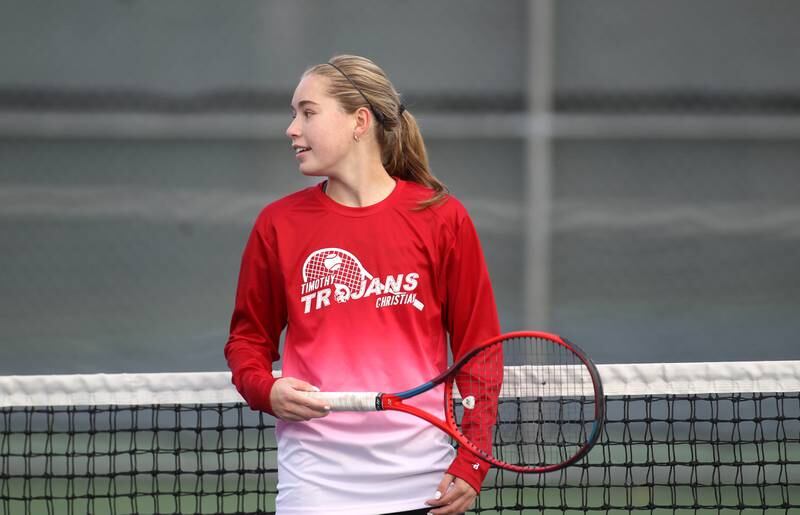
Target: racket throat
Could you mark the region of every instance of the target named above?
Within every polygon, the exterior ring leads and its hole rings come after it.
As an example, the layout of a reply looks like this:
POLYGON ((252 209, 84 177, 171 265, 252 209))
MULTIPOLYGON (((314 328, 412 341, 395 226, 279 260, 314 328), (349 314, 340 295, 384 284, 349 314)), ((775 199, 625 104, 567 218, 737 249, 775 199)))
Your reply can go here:
POLYGON ((390 409, 394 409, 398 406, 402 405, 402 398, 396 395, 388 394, 379 394, 376 398, 376 410, 381 411, 390 409))

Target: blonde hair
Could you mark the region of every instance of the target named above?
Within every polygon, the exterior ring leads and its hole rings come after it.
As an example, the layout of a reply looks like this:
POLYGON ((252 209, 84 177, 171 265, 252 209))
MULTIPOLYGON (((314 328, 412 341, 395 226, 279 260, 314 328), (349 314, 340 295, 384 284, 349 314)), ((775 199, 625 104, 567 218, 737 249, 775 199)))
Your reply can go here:
POLYGON ((449 192, 446 186, 434 176, 430 170, 425 145, 416 118, 406 109, 401 109, 400 95, 395 89, 382 69, 369 59, 353 55, 336 55, 329 62, 315 65, 307 69, 302 76, 315 75, 329 79, 328 94, 337 100, 346 113, 353 113, 362 106, 371 110, 375 119, 375 135, 381 150, 382 163, 390 176, 417 183, 433 189, 435 195, 419 204, 422 209, 445 199, 449 192))

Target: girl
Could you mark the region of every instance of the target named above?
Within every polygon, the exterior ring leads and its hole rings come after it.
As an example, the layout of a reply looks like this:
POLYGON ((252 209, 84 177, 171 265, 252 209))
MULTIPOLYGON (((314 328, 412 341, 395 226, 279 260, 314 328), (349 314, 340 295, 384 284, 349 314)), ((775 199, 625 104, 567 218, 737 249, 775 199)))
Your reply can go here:
MULTIPOLYGON (((277 417, 278 463, 278 515, 424 513, 443 515, 462 513, 472 506, 489 466, 462 448, 457 455, 445 434, 422 420, 402 413, 330 413, 323 403, 303 396, 302 391, 402 391, 428 380, 448 367, 447 336, 455 359, 499 331, 495 300, 476 231, 465 209, 430 172, 423 140, 414 117, 407 111, 385 73, 369 59, 344 54, 306 70, 296 88, 291 106, 293 120, 286 131, 303 175, 327 179, 270 204, 258 216, 243 255, 226 356, 235 386, 252 409, 265 411, 277 417), (282 379, 272 378, 272 362, 278 359, 279 336, 286 326, 282 379)), ((441 387, 417 400, 430 411, 443 411, 441 387)))

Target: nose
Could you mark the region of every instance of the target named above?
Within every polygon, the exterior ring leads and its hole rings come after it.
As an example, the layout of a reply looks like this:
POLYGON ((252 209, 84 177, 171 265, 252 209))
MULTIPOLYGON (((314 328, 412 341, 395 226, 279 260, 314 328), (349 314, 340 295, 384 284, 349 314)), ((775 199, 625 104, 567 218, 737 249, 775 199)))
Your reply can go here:
POLYGON ((298 136, 299 136, 299 132, 297 122, 299 117, 295 117, 292 121, 287 128, 285 132, 286 136, 291 140, 298 136))

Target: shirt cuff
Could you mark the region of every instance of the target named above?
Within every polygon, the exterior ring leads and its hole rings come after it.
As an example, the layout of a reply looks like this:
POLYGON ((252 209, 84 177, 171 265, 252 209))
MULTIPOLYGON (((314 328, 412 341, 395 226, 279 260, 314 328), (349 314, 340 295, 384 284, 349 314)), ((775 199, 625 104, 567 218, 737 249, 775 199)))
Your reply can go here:
POLYGON ((488 472, 490 467, 489 463, 479 458, 472 453, 464 449, 459 449, 457 456, 448 469, 448 473, 465 481, 478 493, 480 493, 482 484, 488 472))
POLYGON ((262 411, 274 416, 276 416, 272 409, 270 398, 271 390, 276 380, 271 373, 264 374, 260 373, 252 375, 247 379, 247 383, 244 388, 240 393, 251 409, 258 411, 262 411))

